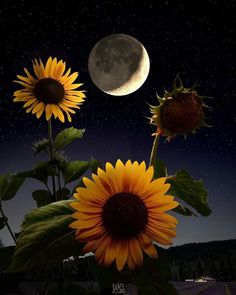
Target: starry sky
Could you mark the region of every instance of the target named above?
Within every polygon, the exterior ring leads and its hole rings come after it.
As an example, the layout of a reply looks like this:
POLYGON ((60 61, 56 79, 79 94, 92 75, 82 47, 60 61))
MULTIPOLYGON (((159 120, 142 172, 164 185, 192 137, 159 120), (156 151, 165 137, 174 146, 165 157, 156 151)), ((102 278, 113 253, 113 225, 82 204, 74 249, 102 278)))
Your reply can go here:
MULTIPOLYGON (((169 1, 143 1, 139 3, 134 1, 57 1, 57 5, 49 1, 46 6, 38 1, 28 5, 26 1, 13 1, 7 0, 0 4, 1 52, 0 61, 0 173, 29 170, 41 157, 33 158, 30 144, 36 140, 47 136, 47 125, 44 119, 38 120, 33 116, 24 112, 21 105, 12 102, 14 90, 18 89, 12 81, 16 78, 16 74, 23 74, 23 66, 31 70, 31 59, 41 57, 44 61, 50 56, 64 59, 73 70, 80 72, 79 81, 84 83, 83 88, 87 90, 86 102, 73 120, 72 126, 86 129, 86 135, 65 150, 71 159, 89 160, 91 155, 103 162, 110 161, 114 163, 117 158, 148 161, 153 139, 151 135, 156 129, 148 123, 149 110, 146 103, 157 104, 156 93, 163 95, 164 89, 169 89, 178 72, 187 88, 197 81, 199 85, 198 91, 200 95, 210 96, 207 103, 213 109, 206 112, 207 122, 212 128, 203 128, 197 133, 186 138, 180 137, 169 143, 161 142, 159 149, 159 157, 166 162, 170 175, 181 169, 187 169, 193 177, 202 179, 209 192, 209 204, 213 211, 211 217, 180 217, 175 244, 230 239, 235 238, 236 219, 234 210, 236 205, 235 190, 235 142, 234 133, 236 120, 235 111, 235 42, 233 29, 235 25, 235 2, 230 0, 224 2, 209 0, 205 2, 181 0, 173 4, 169 1), (91 81, 87 68, 89 52, 98 40, 112 33, 125 33, 137 38, 145 47, 149 55, 151 64, 149 76, 143 86, 137 91, 127 96, 119 97, 110 96, 100 91, 91 81)), ((17 232, 25 214, 35 207, 31 194, 32 190, 42 188, 40 183, 27 179, 16 197, 3 205, 11 226, 17 232)), ((0 232, 0 239, 7 245, 13 242, 5 229, 0 232)), ((71 125, 53 121, 54 133, 71 125)))

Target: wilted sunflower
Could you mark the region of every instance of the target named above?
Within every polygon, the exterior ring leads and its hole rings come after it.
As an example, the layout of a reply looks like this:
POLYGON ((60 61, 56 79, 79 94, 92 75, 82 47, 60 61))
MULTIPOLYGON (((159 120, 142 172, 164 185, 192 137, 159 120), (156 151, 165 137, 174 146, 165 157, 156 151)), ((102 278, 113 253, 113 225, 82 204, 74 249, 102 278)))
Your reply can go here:
POLYGON ((190 132, 194 133, 196 130, 202 126, 208 126, 204 121, 205 117, 204 112, 204 107, 209 107, 205 104, 203 100, 205 97, 199 95, 195 89, 195 85, 191 88, 185 88, 180 78, 178 76, 175 80, 171 92, 165 91, 164 97, 160 97, 157 95, 159 102, 159 106, 150 106, 152 116, 150 120, 150 123, 157 126, 157 131, 153 134, 156 135, 161 134, 159 135, 165 136, 170 139, 178 135, 185 135, 190 132))
POLYGON ((71 122, 71 114, 75 113, 75 109, 79 109, 86 95, 81 91, 75 90, 83 84, 72 84, 78 76, 77 72, 70 74, 71 70, 70 67, 65 74, 66 67, 66 63, 61 60, 57 61, 57 58, 50 57, 47 61, 45 67, 40 58, 39 62, 36 58, 33 62, 33 67, 36 78, 31 75, 29 71, 25 68, 24 69, 26 76, 16 75, 19 80, 13 81, 25 87, 22 89, 14 92, 14 102, 24 102, 23 108, 26 108, 26 112, 28 113, 32 111, 32 114, 36 114, 37 119, 41 117, 45 110, 46 120, 50 119, 53 114, 55 118, 58 118, 62 122, 66 121, 63 112, 63 110, 66 114, 69 122, 71 122))
POLYGON ((157 251, 153 244, 153 241, 166 245, 171 245, 171 238, 176 236, 175 231, 177 220, 164 212, 175 208, 178 204, 173 197, 165 194, 171 185, 165 183, 166 178, 160 178, 152 181, 154 171, 152 166, 146 169, 145 161, 141 163, 128 161, 125 165, 118 159, 114 168, 111 163, 107 163, 105 171, 98 168, 97 175, 93 174, 93 181, 83 177, 85 188, 78 187, 74 197, 79 200, 70 205, 77 211, 71 216, 77 220, 70 224, 71 228, 76 229, 76 239, 82 242, 86 242, 83 251, 85 253, 94 251, 96 260, 101 264, 107 267, 115 260, 118 271, 122 270, 126 263, 130 269, 141 266, 143 262, 143 255, 142 250, 152 257, 157 259, 157 251))

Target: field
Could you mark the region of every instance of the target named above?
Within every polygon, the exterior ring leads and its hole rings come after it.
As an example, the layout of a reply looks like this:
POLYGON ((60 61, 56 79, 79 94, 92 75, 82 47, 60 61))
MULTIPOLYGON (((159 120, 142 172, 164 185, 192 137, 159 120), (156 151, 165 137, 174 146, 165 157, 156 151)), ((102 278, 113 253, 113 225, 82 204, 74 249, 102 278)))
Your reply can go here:
POLYGON ((212 282, 204 283, 184 282, 175 282, 177 283, 172 283, 176 288, 179 292, 180 295, 236 295, 236 282, 212 282))

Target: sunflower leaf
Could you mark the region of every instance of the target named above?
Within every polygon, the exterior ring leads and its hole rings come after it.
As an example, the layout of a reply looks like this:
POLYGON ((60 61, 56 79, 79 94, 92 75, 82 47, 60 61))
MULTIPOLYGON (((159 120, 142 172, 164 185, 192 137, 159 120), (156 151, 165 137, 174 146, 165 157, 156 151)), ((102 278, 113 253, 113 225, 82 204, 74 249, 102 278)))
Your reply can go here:
POLYGON ((32 170, 22 172, 17 174, 18 177, 31 178, 36 179, 46 184, 48 179, 48 176, 56 176, 57 174, 56 170, 50 165, 50 162, 44 161, 46 162, 41 162, 36 165, 32 170))
POLYGON ((68 257, 73 256, 81 255, 82 244, 75 240, 75 231, 69 228, 69 225, 73 220, 71 216, 73 210, 69 205, 70 201, 60 201, 31 211, 26 217, 22 225, 22 230, 17 239, 16 248, 10 267, 6 270, 9 272, 29 272, 45 268, 49 265, 57 263, 68 257))
MULTIPOLYGON (((180 203, 179 206, 171 210, 175 211, 175 212, 185 216, 197 216, 197 214, 196 214, 191 210, 185 206, 181 205, 180 203)), ((175 195, 175 193, 171 191, 171 188, 169 191, 170 196, 171 195, 175 195)))
POLYGON ((60 149, 66 146, 76 139, 80 138, 82 137, 84 132, 85 132, 85 129, 77 129, 73 127, 71 127, 66 129, 65 129, 59 133, 57 135, 55 139, 54 145, 55 149, 60 149))
POLYGON ((37 190, 32 193, 33 200, 34 199, 36 202, 38 207, 40 207, 50 204, 52 201, 52 197, 51 193, 46 190, 37 190))
POLYGON ((68 183, 78 179, 89 169, 91 168, 93 171, 97 170, 97 168, 100 164, 96 159, 89 161, 78 161, 80 160, 68 162, 65 166, 62 172, 65 182, 68 183))
POLYGON ((9 173, 5 174, 0 176, 0 199, 3 200, 3 201, 12 199, 16 194, 19 189, 23 183, 25 179, 25 177, 22 177, 17 174, 9 173))
MULTIPOLYGON (((174 175, 169 177, 167 181, 167 182, 171 184, 171 194, 183 201, 194 209, 203 216, 207 216, 211 214, 211 210, 208 205, 207 203, 208 193, 204 186, 202 182, 202 180, 196 180, 191 177, 187 171, 183 170, 180 171, 179 171, 174 175)), ((185 209, 188 210, 190 209, 185 209)))
POLYGON ((10 265, 11 261, 11 259, 13 255, 15 248, 15 246, 7 246, 9 247, 4 247, 0 248, 0 271, 5 269, 10 265))
POLYGON ((162 177, 166 177, 167 175, 167 168, 165 164, 162 160, 158 159, 157 158, 154 164, 154 179, 156 179, 162 177))

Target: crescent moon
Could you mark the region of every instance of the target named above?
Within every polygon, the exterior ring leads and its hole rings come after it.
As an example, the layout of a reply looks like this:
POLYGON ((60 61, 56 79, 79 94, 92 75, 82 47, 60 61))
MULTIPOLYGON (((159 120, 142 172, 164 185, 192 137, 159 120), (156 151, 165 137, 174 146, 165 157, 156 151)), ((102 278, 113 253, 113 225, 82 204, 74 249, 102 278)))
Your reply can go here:
POLYGON ((128 95, 139 89, 144 83, 148 76, 150 68, 150 62, 148 54, 144 46, 136 39, 128 35, 122 34, 112 34, 98 41, 93 48, 89 56, 88 67, 90 76, 94 84, 101 90, 109 95, 118 96, 128 95))

